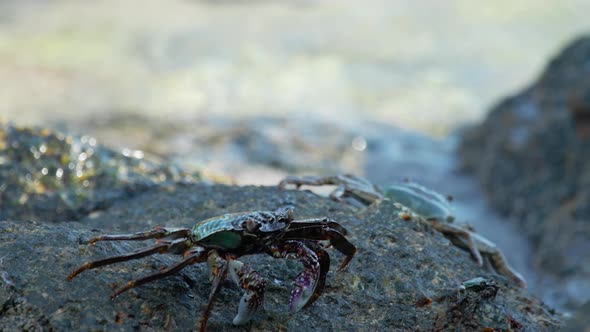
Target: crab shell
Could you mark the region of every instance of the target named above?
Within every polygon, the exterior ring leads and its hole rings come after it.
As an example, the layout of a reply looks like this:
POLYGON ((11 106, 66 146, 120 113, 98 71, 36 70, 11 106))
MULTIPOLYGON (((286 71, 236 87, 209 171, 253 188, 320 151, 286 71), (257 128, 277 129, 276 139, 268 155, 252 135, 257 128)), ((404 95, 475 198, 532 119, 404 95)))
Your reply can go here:
POLYGON ((449 203, 449 199, 436 192, 414 182, 404 182, 386 187, 383 191, 385 197, 393 201, 401 204, 426 219, 434 219, 449 222, 453 222, 455 218, 452 212, 452 208, 449 203))

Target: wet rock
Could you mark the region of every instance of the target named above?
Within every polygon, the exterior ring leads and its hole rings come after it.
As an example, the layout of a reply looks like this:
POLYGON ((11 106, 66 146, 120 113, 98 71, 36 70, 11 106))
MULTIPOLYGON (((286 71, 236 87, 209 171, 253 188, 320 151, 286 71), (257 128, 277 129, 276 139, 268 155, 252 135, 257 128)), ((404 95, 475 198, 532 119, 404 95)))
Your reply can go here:
POLYGON ((363 174, 375 182, 395 182, 408 177, 439 188, 452 187, 457 181, 447 181, 449 176, 453 143, 448 140, 435 139, 372 119, 358 117, 353 119, 341 118, 319 119, 307 115, 287 114, 283 116, 252 116, 242 117, 216 116, 161 119, 144 115, 120 115, 108 114, 99 114, 73 122, 52 124, 69 132, 91 133, 108 146, 132 146, 175 162, 187 168, 196 165, 206 169, 231 175, 238 184, 275 184, 288 174, 316 174, 331 175, 345 173, 363 174))
POLYGON ((590 125, 590 36, 575 41, 551 61, 537 82, 524 91, 503 101, 491 111, 487 119, 481 124, 466 131, 460 149, 460 153, 465 169, 475 173, 486 190, 492 205, 504 213, 512 216, 531 239, 535 248, 534 264, 553 274, 558 280, 559 288, 555 290, 557 303, 572 309, 590 299, 590 231, 587 225, 590 217, 590 125))
POLYGON ((203 178, 198 172, 189 173, 175 166, 145 157, 142 151, 124 150, 120 153, 106 148, 98 144, 94 138, 88 136, 76 137, 41 128, 29 128, 0 123, 0 220, 42 220, 47 221, 76 219, 94 209, 103 208, 115 199, 135 193, 155 184, 180 181, 197 181, 203 178))
MULTIPOLYGON (((288 173, 309 172, 331 174, 340 173, 344 169, 358 172, 362 170, 362 154, 355 145, 366 144, 365 140, 354 144, 355 140, 363 140, 360 129, 343 125, 340 119, 321 120, 302 115, 229 117, 211 115, 196 117, 162 119, 143 115, 101 114, 74 122, 61 125, 71 132, 79 131, 96 135, 107 145, 116 146, 125 145, 134 146, 176 162, 183 166, 202 165, 214 171, 232 175, 239 182, 272 184, 277 182, 288 173)), ((367 132, 373 133, 378 128, 367 123, 360 125, 355 121, 358 127, 370 128, 367 132)))
POLYGON ((86 261, 131 251, 142 243, 108 242, 88 246, 85 239, 103 233, 146 230, 155 225, 191 226, 195 221, 228 212, 274 209, 281 206, 292 205, 298 218, 328 216, 337 220, 350 231, 348 237, 358 248, 357 254, 345 271, 336 273, 335 268, 344 256, 329 248, 333 266, 327 278, 325 292, 313 305, 289 316, 287 305, 291 282, 300 269, 299 264, 288 264, 265 255, 248 256, 242 259, 268 279, 264 310, 257 313, 251 322, 242 327, 233 327, 231 321, 236 312, 241 291, 230 282, 225 282, 208 323, 211 330, 313 330, 332 331, 355 330, 435 330, 506 329, 551 330, 560 326, 559 318, 543 304, 512 284, 503 277, 479 268, 467 253, 455 247, 444 237, 427 226, 399 219, 397 208, 387 202, 358 211, 306 191, 278 191, 273 187, 244 187, 192 184, 153 187, 127 200, 118 200, 107 210, 94 214, 79 222, 60 223, 18 222, 0 221, 0 268, 3 277, 0 281, 0 330, 34 328, 65 330, 190 330, 197 324, 211 287, 205 264, 188 267, 178 274, 131 290, 111 302, 108 295, 116 284, 156 271, 178 259, 167 254, 86 271, 69 283, 64 279, 72 269, 86 261), (459 291, 460 282, 480 276, 494 279, 498 294, 485 289, 459 291))

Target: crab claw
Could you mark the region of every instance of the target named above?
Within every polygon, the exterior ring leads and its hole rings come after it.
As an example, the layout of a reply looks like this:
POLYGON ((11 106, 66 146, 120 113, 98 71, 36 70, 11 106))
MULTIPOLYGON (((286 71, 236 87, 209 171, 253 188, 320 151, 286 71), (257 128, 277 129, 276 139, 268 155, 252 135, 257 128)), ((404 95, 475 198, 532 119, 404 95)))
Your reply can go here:
POLYGON ((256 312, 259 306, 263 301, 263 293, 258 294, 254 292, 246 292, 242 297, 240 301, 239 306, 238 312, 232 321, 234 325, 242 325, 248 322, 253 316, 256 312))
POLYGON ((317 281, 319 276, 319 271, 309 270, 305 270, 298 275, 293 282, 294 286, 295 286, 291 293, 289 304, 289 310, 291 313, 295 313, 304 307, 312 296, 317 285, 317 281))
POLYGON ((317 276, 314 276, 315 270, 315 264, 310 268, 304 264, 305 270, 297 276, 294 282, 296 286, 292 291, 290 303, 290 311, 295 312, 314 303, 319 297, 323 291, 327 275, 330 265, 330 258, 327 252, 323 248, 322 246, 314 242, 306 242, 305 246, 312 250, 316 257, 319 264, 319 270, 317 276), (306 276, 312 277, 309 280, 314 284, 312 287, 311 283, 306 283, 306 276))
MULTIPOLYGON (((286 239, 293 239, 291 240, 302 239, 320 241, 325 240, 329 240, 331 245, 335 247, 339 251, 345 255, 345 258, 337 271, 343 271, 356 253, 356 247, 343 236, 348 233, 346 229, 334 221, 326 218, 322 218, 320 219, 311 219, 301 220, 291 223, 289 231, 282 236, 286 239)), ((310 245, 314 242, 306 242, 306 244, 310 245)))
POLYGON ((236 260, 229 260, 229 276, 245 291, 240 301, 237 315, 233 318, 233 325, 242 325, 249 321, 263 303, 264 299, 264 293, 266 282, 258 273, 242 263, 236 260))
POLYGON ((294 287, 291 293, 289 304, 290 313, 294 313, 311 304, 318 298, 322 291, 324 286, 327 273, 329 269, 329 257, 318 244, 308 243, 313 246, 314 250, 310 249, 304 242, 296 241, 286 241, 288 242, 273 246, 271 250, 274 258, 282 258, 297 259, 304 265, 304 271, 298 274, 293 283, 294 287))

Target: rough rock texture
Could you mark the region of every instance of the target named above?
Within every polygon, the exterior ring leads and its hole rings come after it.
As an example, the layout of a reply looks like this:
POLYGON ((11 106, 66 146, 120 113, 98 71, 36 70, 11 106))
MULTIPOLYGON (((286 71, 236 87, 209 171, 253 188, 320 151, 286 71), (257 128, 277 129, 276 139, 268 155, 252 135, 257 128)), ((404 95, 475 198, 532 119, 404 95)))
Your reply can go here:
POLYGON ((145 230, 157 224, 188 227, 198 220, 228 212, 274 209, 286 205, 294 205, 297 217, 329 216, 337 220, 350 231, 349 239, 359 248, 357 254, 345 272, 334 272, 342 256, 331 248, 332 266, 323 295, 311 306, 291 316, 286 312, 291 281, 300 269, 299 264, 290 264, 262 255, 242 258, 270 281, 266 292, 265 309, 244 327, 235 327, 231 324, 240 296, 239 288, 227 281, 218 297, 209 322, 210 330, 320 331, 379 330, 480 330, 486 327, 502 330, 511 325, 514 330, 555 330, 560 324, 555 314, 544 305, 509 283, 505 278, 479 268, 466 252, 451 245, 447 239, 427 226, 399 219, 397 209, 391 204, 385 203, 358 211, 305 191, 278 192, 275 187, 245 187, 181 184, 154 187, 128 200, 118 200, 108 210, 95 212, 80 222, 45 223, 0 221, 0 330, 41 329, 72 330, 190 330, 197 324, 211 285, 204 265, 190 266, 177 275, 133 289, 111 302, 108 296, 114 285, 156 270, 178 258, 170 256, 155 256, 85 272, 69 283, 64 277, 76 266, 86 261, 130 251, 141 243, 101 243, 91 246, 85 244, 88 237, 104 233, 145 230), (459 293, 457 287, 461 282, 478 276, 493 277, 500 288, 495 298, 486 292, 459 293))
POLYGON ((143 152, 126 150, 117 152, 99 145, 94 138, 88 136, 76 137, 42 128, 29 128, 0 123, 0 219, 24 220, 28 219, 48 221, 78 218, 94 208, 101 208, 118 198, 131 194, 149 186, 165 182, 188 181, 196 181, 203 178, 198 172, 188 173, 173 165, 145 157, 143 152))
POLYGON ((563 280, 563 290, 572 300, 564 305, 574 307, 590 299, 590 230, 588 223, 590 213, 590 36, 575 41, 550 63, 538 81, 525 91, 502 102, 490 112, 489 116, 482 124, 470 129, 465 133, 460 149, 460 154, 466 169, 475 173, 488 193, 491 203, 498 209, 514 218, 531 238, 536 249, 535 263, 563 280))

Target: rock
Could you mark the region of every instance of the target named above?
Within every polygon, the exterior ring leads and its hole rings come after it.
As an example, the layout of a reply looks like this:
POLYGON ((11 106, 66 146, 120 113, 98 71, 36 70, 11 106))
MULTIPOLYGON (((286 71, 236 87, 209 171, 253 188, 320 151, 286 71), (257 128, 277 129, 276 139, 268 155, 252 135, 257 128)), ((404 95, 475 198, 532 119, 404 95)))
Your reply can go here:
MULTIPOLYGON (((138 147, 143 150, 172 160, 187 168, 193 165, 200 165, 218 172, 232 175, 238 182, 274 184, 287 174, 304 172, 332 174, 340 173, 343 169, 360 172, 363 164, 362 154, 353 145, 365 144, 360 130, 367 128, 366 132, 373 133, 377 130, 385 131, 361 120, 351 121, 354 125, 344 125, 342 119, 319 120, 307 115, 288 114, 284 116, 244 116, 236 117, 207 114, 206 116, 165 119, 143 115, 119 115, 106 113, 85 118, 64 125, 70 131, 90 132, 97 135, 101 141, 114 146, 126 145, 138 147), (354 144, 355 140, 363 140, 354 144)), ((395 128, 388 128, 391 132, 395 128)))
POLYGON ((268 279, 264 310, 257 313, 251 322, 242 327, 235 327, 231 324, 240 296, 239 288, 227 281, 218 296, 209 321, 210 330, 244 331, 311 330, 331 331, 360 330, 438 330, 507 329, 544 330, 557 329, 561 324, 558 316, 542 303, 508 282, 505 278, 478 267, 467 253, 455 247, 439 233, 426 226, 398 218, 398 209, 386 202, 359 211, 305 191, 279 191, 274 187, 244 187, 196 184, 176 184, 149 188, 144 192, 128 199, 118 199, 106 210, 94 213, 78 222, 45 223, 30 221, 1 221, 0 229, 0 330, 43 329, 68 330, 190 330, 197 324, 210 290, 205 263, 188 267, 178 274, 131 290, 112 301, 108 298, 114 285, 157 270, 179 258, 166 255, 156 256, 86 271, 69 283, 64 279, 72 269, 86 261, 131 251, 142 243, 108 242, 87 246, 87 239, 98 234, 145 230, 157 224, 172 226, 190 226, 196 221, 223 213, 253 210, 269 210, 292 204, 298 218, 328 216, 337 220, 351 232, 347 238, 357 246, 358 253, 344 272, 335 271, 343 256, 329 248, 333 266, 327 278, 325 292, 314 304, 291 316, 286 310, 292 280, 301 267, 263 255, 241 258, 268 279), (494 279, 500 291, 458 292, 461 282, 478 276, 494 279))
POLYGON ((590 229, 587 225, 590 218, 590 126, 590 36, 575 41, 551 61, 537 82, 524 91, 503 101, 492 110, 486 120, 481 124, 466 130, 459 151, 465 169, 475 173, 486 191, 493 206, 513 218, 532 241, 535 251, 534 263, 558 278, 557 303, 567 308, 574 308, 590 299, 590 229))
POLYGON ((50 221, 75 219, 94 209, 103 208, 114 200, 142 190, 147 187, 164 182, 189 181, 203 180, 202 175, 197 172, 187 172, 175 166, 144 156, 142 151, 125 150, 119 153, 97 144, 96 139, 88 136, 76 137, 41 128, 29 128, 0 123, 0 220, 39 220, 50 221))
POLYGON ((581 331, 588 332, 590 327, 590 301, 583 304, 572 318, 568 320, 566 325, 563 329, 564 332, 577 332, 581 331))

